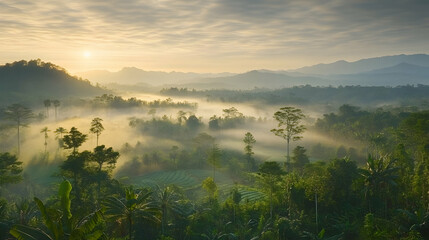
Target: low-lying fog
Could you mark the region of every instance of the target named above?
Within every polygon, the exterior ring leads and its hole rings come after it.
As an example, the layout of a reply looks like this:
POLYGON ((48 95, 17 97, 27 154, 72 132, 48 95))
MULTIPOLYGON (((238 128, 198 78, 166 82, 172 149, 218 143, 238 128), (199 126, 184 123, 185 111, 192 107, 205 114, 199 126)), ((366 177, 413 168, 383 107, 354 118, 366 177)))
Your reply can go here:
MULTIPOLYGON (((244 145, 242 140, 246 132, 251 132, 257 141, 254 147, 255 154, 261 158, 267 160, 284 161, 286 152, 286 141, 270 132, 277 124, 272 117, 274 112, 282 106, 266 106, 262 109, 260 105, 240 104, 233 104, 203 101, 191 98, 173 98, 173 102, 182 101, 197 102, 199 106, 195 109, 165 108, 157 108, 155 114, 148 114, 149 108, 137 108, 115 109, 110 108, 92 109, 77 107, 59 107, 58 112, 58 119, 55 120, 53 108, 51 109, 49 118, 39 122, 29 124, 29 127, 22 129, 20 160, 27 164, 36 154, 44 153, 44 134, 39 131, 46 126, 50 131, 48 135, 48 151, 52 157, 56 153, 68 154, 69 150, 60 150, 54 132, 59 126, 68 130, 72 127, 76 127, 80 131, 88 135, 88 139, 79 150, 92 150, 96 145, 96 136, 89 132, 91 120, 96 117, 103 119, 104 130, 100 136, 99 143, 111 147, 118 151, 127 143, 134 146, 138 143, 156 147, 160 143, 181 146, 180 142, 172 140, 158 139, 150 136, 146 136, 136 129, 129 126, 130 117, 140 118, 150 120, 153 116, 160 117, 165 115, 176 122, 177 112, 181 110, 200 117, 205 126, 200 132, 205 132, 216 138, 221 149, 232 149, 243 152, 244 145), (214 115, 222 117, 223 109, 234 107, 247 116, 256 118, 254 122, 232 129, 210 131, 207 126, 210 117, 214 115)), ((291 143, 291 150, 298 145, 309 147, 314 144, 321 143, 334 146, 339 145, 334 141, 308 130, 303 135, 302 140, 291 143)), ((141 100, 150 101, 167 98, 163 96, 152 94, 132 94, 123 98, 134 97, 141 100)), ((309 125, 313 124, 315 118, 319 117, 324 113, 309 112, 304 109, 302 110, 308 117, 303 124, 309 125)), ((117 169, 130 160, 124 155, 118 160, 117 169)), ((8 137, 14 152, 16 150, 15 133, 8 137)), ((43 107, 34 112, 46 112, 43 107)), ((11 149, 3 149, 4 152, 11 149)), ((14 133, 14 129, 9 132, 14 133)))

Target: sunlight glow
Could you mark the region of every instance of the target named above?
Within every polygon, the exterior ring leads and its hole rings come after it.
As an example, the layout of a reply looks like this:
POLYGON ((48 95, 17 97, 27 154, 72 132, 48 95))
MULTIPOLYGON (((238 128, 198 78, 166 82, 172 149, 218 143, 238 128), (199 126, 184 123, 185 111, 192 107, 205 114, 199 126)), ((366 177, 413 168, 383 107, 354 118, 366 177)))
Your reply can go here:
POLYGON ((91 52, 87 51, 86 50, 83 54, 85 58, 90 58, 91 56, 91 52))

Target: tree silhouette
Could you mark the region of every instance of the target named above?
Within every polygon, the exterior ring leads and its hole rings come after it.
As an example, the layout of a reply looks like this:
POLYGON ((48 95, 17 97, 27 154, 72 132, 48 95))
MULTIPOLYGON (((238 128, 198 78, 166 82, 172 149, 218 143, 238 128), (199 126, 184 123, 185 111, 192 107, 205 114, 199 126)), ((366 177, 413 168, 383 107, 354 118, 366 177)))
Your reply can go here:
POLYGON ((47 99, 45 100, 43 101, 45 102, 43 102, 46 109, 46 117, 49 117, 49 107, 50 107, 52 102, 50 101, 52 100, 47 99))
POLYGON ((14 104, 9 106, 8 106, 4 112, 7 119, 14 121, 16 125, 17 129, 18 150, 18 156, 20 153, 20 128, 23 127, 27 127, 28 121, 30 119, 34 117, 33 112, 28 108, 19 104, 14 104))
POLYGON ((250 132, 247 132, 244 137, 243 141, 245 145, 245 147, 244 149, 248 165, 249 169, 249 170, 253 169, 255 164, 253 159, 252 156, 254 154, 253 149, 253 144, 257 143, 256 142, 255 138, 253 136, 250 132))
POLYGON ((301 171, 304 167, 304 166, 310 162, 308 157, 306 153, 306 149, 305 148, 301 146, 297 146, 293 151, 293 155, 292 159, 293 163, 293 167, 301 171))
POLYGON ((305 128, 304 126, 300 124, 302 118, 306 117, 302 112, 302 110, 297 108, 291 107, 283 107, 278 111, 274 114, 274 118, 278 121, 278 128, 271 130, 275 135, 286 139, 287 143, 287 160, 286 165, 289 172, 290 164, 290 140, 297 141, 303 137, 299 135, 304 132, 305 128))
POLYGON ((90 131, 95 134, 96 134, 96 146, 98 146, 98 143, 99 137, 101 133, 104 129, 104 127, 101 122, 104 121, 100 118, 97 117, 92 120, 91 125, 90 131))
POLYGON ((60 101, 58 100, 53 100, 52 102, 54 106, 55 114, 55 120, 57 120, 57 112, 58 108, 60 105, 60 101))
POLYGON ((46 155, 47 149, 47 144, 48 146, 47 142, 48 136, 48 132, 51 131, 47 128, 49 127, 45 127, 41 129, 40 133, 44 133, 44 141, 45 153, 46 155))
POLYGON ((176 170, 177 168, 177 158, 179 154, 179 147, 177 146, 172 146, 171 150, 170 148, 169 156, 171 160, 172 160, 176 170))
POLYGON ((63 147, 64 142, 63 141, 63 134, 67 133, 67 130, 66 129, 62 127, 58 127, 54 132, 56 134, 56 138, 58 141, 59 147, 63 147))
POLYGON ((64 144, 65 144, 64 148, 67 149, 73 149, 73 154, 77 153, 77 148, 81 146, 86 140, 87 139, 87 135, 85 134, 83 134, 74 127, 72 127, 68 134, 63 137, 64 144))
POLYGON ((98 188, 98 194, 100 198, 101 192, 101 184, 102 180, 106 180, 109 178, 112 171, 115 167, 117 160, 119 157, 119 153, 114 151, 113 151, 112 147, 110 147, 106 149, 105 145, 97 146, 94 150, 93 157, 90 159, 97 164, 96 175, 97 182, 98 188))

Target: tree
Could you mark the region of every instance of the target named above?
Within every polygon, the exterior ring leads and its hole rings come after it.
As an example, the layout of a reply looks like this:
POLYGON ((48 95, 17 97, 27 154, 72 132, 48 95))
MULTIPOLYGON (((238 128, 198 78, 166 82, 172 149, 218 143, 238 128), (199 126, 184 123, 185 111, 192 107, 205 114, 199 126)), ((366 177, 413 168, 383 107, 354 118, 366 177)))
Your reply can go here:
POLYGON ((0 186, 5 184, 12 183, 16 183, 22 180, 21 171, 22 173, 22 166, 21 168, 22 162, 18 161, 16 156, 6 152, 7 153, 0 153, 0 186))
POLYGON ((63 141, 63 134, 67 133, 67 130, 66 129, 62 127, 58 127, 54 132, 56 134, 56 138, 58 141, 60 147, 63 147, 64 142, 63 141))
POLYGON ((73 126, 69 132, 69 134, 64 136, 63 139, 65 145, 64 148, 67 149, 73 149, 73 154, 77 153, 77 148, 81 146, 86 140, 87 139, 87 135, 85 134, 83 134, 74 127, 73 126))
POLYGON ((179 147, 177 146, 172 146, 172 148, 170 150, 169 154, 170 158, 173 162, 175 169, 177 169, 177 160, 179 153, 179 147))
POLYGON ((15 122, 16 124, 17 130, 18 150, 18 156, 20 153, 20 128, 23 127, 27 127, 28 121, 30 119, 34 117, 33 112, 28 108, 19 104, 14 104, 9 106, 8 106, 5 111, 6 118, 15 122))
POLYGON ((97 182, 98 188, 98 196, 100 199, 101 191, 101 184, 102 180, 107 180, 112 171, 115 167, 117 160, 119 157, 119 153, 114 151, 113 151, 112 147, 110 147, 106 149, 104 144, 100 146, 97 146, 94 150, 93 157, 92 155, 91 161, 95 162, 97 164, 96 173, 97 182), (107 164, 107 166, 103 165, 107 164))
POLYGON ((253 146, 256 142, 256 141, 253 135, 249 132, 247 132, 244 137, 243 141, 245 145, 245 147, 244 149, 248 165, 249 169, 253 169, 255 164, 253 159, 252 156, 254 154, 253 150, 253 146))
POLYGON ((177 112, 177 119, 180 124, 180 125, 185 121, 187 120, 186 115, 187 113, 181 110, 177 112))
POLYGON ((306 154, 306 150, 305 148, 301 146, 297 146, 293 151, 293 158, 292 156, 293 166, 296 168, 300 170, 302 170, 304 166, 310 162, 308 157, 306 154))
POLYGON ((44 101, 44 105, 46 109, 46 117, 49 117, 49 108, 51 105, 51 100, 47 99, 45 100, 44 101))
POLYGON ((40 133, 44 133, 44 141, 45 153, 46 155, 47 150, 47 146, 48 132, 50 131, 47 127, 43 127, 45 128, 41 129, 40 133))
MULTIPOLYGON (((84 151, 79 154, 77 151, 70 154, 60 167, 62 176, 73 179, 74 193, 78 202, 78 204, 81 204, 81 195, 82 197, 81 191, 85 189, 84 183, 84 179, 88 174, 86 167, 88 161, 92 158, 92 154, 88 151, 84 151)), ((79 205, 79 207, 83 207, 81 206, 79 205)))
POLYGON ((287 143, 287 161, 286 163, 288 171, 290 167, 290 158, 289 149, 290 141, 296 141, 301 139, 303 137, 299 135, 304 132, 305 128, 301 123, 301 120, 306 116, 302 112, 302 110, 297 108, 291 107, 283 107, 278 111, 274 114, 274 118, 278 121, 278 128, 271 130, 275 135, 286 139, 287 143))
POLYGON ((281 168, 279 164, 276 162, 270 161, 266 161, 268 162, 265 162, 259 166, 259 174, 261 182, 263 183, 264 189, 268 189, 269 193, 270 209, 270 219, 272 219, 273 211, 273 194, 276 189, 277 182, 279 182, 280 178, 280 176, 284 173, 281 168))
POLYGON ((160 221, 155 217, 155 208, 153 207, 153 203, 148 201, 148 199, 152 193, 152 192, 147 189, 144 189, 138 192, 137 192, 131 187, 125 189, 125 198, 108 197, 104 202, 105 209, 105 215, 109 218, 111 218, 118 222, 122 223, 126 223, 128 226, 128 239, 131 240, 133 235, 133 226, 136 218, 140 217, 145 218, 156 221, 160 221))
POLYGON ((181 200, 181 196, 173 186, 168 186, 163 189, 162 189, 158 187, 158 190, 154 196, 154 203, 158 206, 161 211, 161 229, 162 235, 165 235, 167 226, 168 220, 170 213, 183 214, 183 210, 180 205, 179 202, 181 200))
POLYGON ((91 125, 90 131, 95 134, 96 134, 96 146, 98 146, 98 144, 99 136, 104 129, 104 128, 101 122, 103 121, 102 119, 97 117, 92 120, 91 125))
POLYGON ((213 166, 213 181, 215 178, 215 172, 216 168, 220 166, 220 163, 221 151, 217 144, 214 144, 212 148, 209 151, 207 160, 209 164, 213 166))
POLYGON ((57 120, 57 110, 60 105, 60 101, 58 100, 53 100, 52 102, 54 106, 55 114, 55 120, 57 120))
POLYGON ((397 172, 398 168, 394 166, 395 160, 391 160, 386 156, 378 158, 374 158, 369 154, 367 161, 367 169, 360 169, 360 174, 364 179, 365 187, 364 189, 365 193, 365 197, 368 202, 369 212, 372 213, 372 210, 375 209, 387 210, 387 201, 389 197, 388 192, 389 194, 390 187, 398 186, 394 179, 398 178, 397 172), (385 206, 373 206, 373 205, 382 203, 383 201, 385 206))

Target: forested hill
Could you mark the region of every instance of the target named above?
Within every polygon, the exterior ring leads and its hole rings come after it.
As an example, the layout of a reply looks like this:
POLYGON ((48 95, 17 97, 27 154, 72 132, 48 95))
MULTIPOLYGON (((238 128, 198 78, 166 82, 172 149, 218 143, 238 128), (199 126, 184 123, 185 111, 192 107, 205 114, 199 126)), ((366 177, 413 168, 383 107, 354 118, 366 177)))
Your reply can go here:
POLYGON ((39 58, 38 60, 25 61, 25 60, 9 63, 0 67, 0 99, 2 103, 6 103, 19 100, 20 101, 30 101, 41 98, 49 98, 53 97, 58 98, 73 96, 78 96, 80 97, 98 95, 107 91, 91 85, 90 82, 70 75, 62 68, 51 63, 42 62, 39 58))
POLYGON ((190 90, 186 88, 173 88, 163 89, 160 93, 169 96, 189 96, 205 98, 209 101, 234 102, 240 103, 245 102, 259 102, 265 104, 272 104, 285 105, 292 104, 304 106, 316 105, 320 104, 325 105, 332 105, 336 107, 342 104, 348 104, 360 106, 374 106, 390 104, 397 105, 413 105, 418 106, 422 104, 428 105, 429 86, 425 85, 410 85, 394 87, 359 86, 331 87, 315 87, 308 85, 304 86, 299 86, 274 90, 268 89, 238 90, 203 90, 205 91, 190 90))

